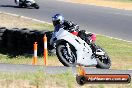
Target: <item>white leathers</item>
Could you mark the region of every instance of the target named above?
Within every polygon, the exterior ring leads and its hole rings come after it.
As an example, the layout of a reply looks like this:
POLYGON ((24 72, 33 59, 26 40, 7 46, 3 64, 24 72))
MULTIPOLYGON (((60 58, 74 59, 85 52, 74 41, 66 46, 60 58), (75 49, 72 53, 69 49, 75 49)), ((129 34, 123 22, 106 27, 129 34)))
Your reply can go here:
MULTIPOLYGON (((24 1, 26 0, 19 0, 15 0, 15 2, 19 7, 19 3, 20 1, 24 1)), ((30 1, 31 3, 35 3, 35 0, 27 0, 26 1, 30 1)))
POLYGON ((18 7, 19 5, 19 0, 15 0, 15 2, 17 5, 18 7))
POLYGON ((25 1, 30 1, 31 3, 35 3, 35 0, 27 0, 25 1))

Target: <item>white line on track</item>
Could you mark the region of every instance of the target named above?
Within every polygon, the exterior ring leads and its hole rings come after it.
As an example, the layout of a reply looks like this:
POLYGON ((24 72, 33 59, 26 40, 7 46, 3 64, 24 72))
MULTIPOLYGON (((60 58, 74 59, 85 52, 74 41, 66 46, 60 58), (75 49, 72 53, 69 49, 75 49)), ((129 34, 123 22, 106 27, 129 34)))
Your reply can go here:
POLYGON ((32 20, 37 22, 50 24, 51 26, 51 23, 43 21, 36 19, 24 16, 22 16, 15 14, 4 12, 0 12, 2 15, 2 13, 5 14, 13 16, 20 17, 26 19, 32 20))

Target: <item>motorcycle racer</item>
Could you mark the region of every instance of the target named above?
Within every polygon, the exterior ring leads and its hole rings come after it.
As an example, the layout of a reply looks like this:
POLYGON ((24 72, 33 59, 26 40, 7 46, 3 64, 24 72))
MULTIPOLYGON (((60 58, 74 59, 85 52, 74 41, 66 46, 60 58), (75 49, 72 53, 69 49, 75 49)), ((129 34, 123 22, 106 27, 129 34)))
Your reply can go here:
MULTIPOLYGON (((52 18, 53 25, 55 30, 57 31, 61 28, 63 28, 63 29, 68 31, 69 32, 75 34, 73 35, 78 35, 79 30, 79 26, 78 25, 73 23, 73 22, 65 20, 63 16, 60 14, 55 14, 52 18)), ((52 36, 52 38, 50 42, 51 46, 55 41, 55 38, 54 40, 52 36)), ((53 36, 55 35, 51 35, 53 36)))
MULTIPOLYGON (((73 23, 73 22, 65 20, 63 16, 60 14, 55 14, 52 18, 53 25, 56 31, 57 31, 61 28, 64 28, 62 29, 66 30, 71 33, 77 36, 78 36, 86 42, 89 43, 92 41, 88 38, 90 38, 92 36, 95 41, 95 36, 96 38, 95 34, 94 37, 92 33, 86 34, 86 31, 84 30, 79 30, 79 26, 78 25, 73 23)), ((55 41, 56 40, 52 37, 50 41, 50 44, 53 45, 55 41)), ((54 36, 53 34, 52 36, 54 36)))
POLYGON ((24 7, 33 7, 37 9, 39 9, 39 7, 37 3, 36 4, 35 0, 15 0, 16 5, 21 8, 24 7))

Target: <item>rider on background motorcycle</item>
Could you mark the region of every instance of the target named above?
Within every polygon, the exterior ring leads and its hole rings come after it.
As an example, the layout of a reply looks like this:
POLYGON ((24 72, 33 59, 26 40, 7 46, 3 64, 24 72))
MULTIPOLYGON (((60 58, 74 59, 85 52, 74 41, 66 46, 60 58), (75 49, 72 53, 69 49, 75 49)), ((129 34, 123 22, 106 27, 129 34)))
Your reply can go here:
POLYGON ((33 0, 15 0, 15 4, 17 2, 22 2, 31 1, 35 1, 33 0))
POLYGON ((15 0, 15 4, 16 3, 18 7, 35 7, 33 8, 39 9, 39 7, 35 1, 36 0, 15 0))
POLYGON ((15 2, 19 7, 19 3, 17 2, 26 2, 26 0, 15 0, 15 2))

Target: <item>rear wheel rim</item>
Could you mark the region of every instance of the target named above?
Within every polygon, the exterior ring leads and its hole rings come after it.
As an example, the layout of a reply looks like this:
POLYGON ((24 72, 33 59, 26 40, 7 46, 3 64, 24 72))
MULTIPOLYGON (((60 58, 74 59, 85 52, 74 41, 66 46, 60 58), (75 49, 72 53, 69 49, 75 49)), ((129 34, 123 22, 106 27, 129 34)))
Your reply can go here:
POLYGON ((103 55, 105 56, 98 56, 99 60, 103 63, 107 65, 111 64, 110 63, 109 59, 107 55, 103 55))

